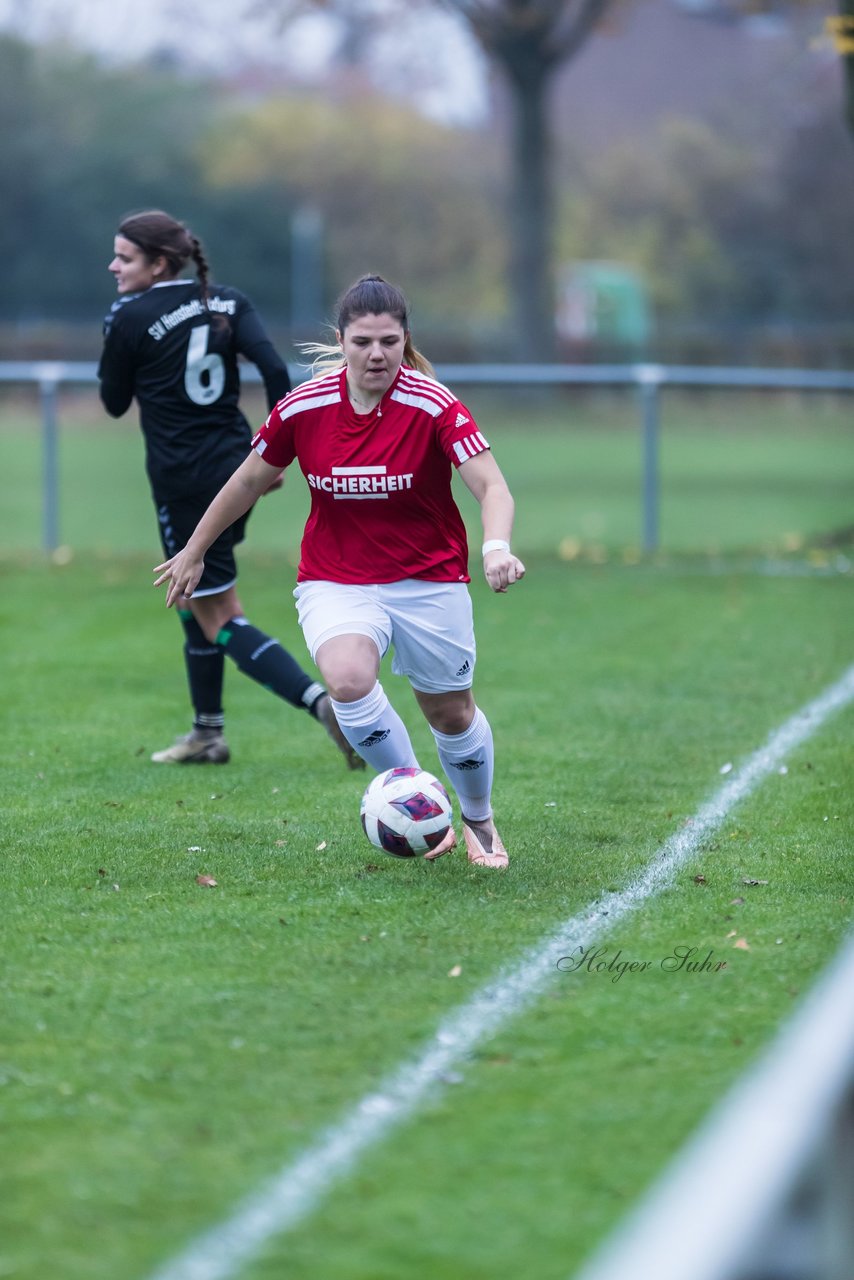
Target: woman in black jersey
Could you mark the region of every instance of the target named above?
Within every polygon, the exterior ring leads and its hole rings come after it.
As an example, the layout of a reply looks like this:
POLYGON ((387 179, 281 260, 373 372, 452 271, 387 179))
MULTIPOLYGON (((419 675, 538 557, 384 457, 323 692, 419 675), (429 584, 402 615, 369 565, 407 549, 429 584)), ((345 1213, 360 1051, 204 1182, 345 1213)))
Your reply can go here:
MULTIPOLYGON (((99 372, 101 400, 110 416, 121 417, 136 396, 145 443, 147 469, 165 553, 170 557, 183 547, 213 497, 249 452, 252 432, 239 407, 238 354, 256 365, 264 381, 270 410, 291 388, 287 367, 272 344, 250 300, 236 289, 210 283, 208 264, 199 240, 180 222, 160 210, 131 214, 119 224, 110 266, 119 293, 106 320, 99 372), (191 259, 195 266, 196 281, 181 274, 191 259)), ((364 767, 341 733, 326 690, 304 671, 280 643, 249 623, 236 592, 235 546, 244 539, 246 515, 219 538, 207 556, 205 574, 191 599, 181 599, 179 613, 185 634, 184 651, 194 719, 190 732, 150 758, 157 763, 226 763, 230 755, 223 733, 222 695, 225 654, 247 675, 296 707, 307 709, 325 728, 351 768, 364 767)))

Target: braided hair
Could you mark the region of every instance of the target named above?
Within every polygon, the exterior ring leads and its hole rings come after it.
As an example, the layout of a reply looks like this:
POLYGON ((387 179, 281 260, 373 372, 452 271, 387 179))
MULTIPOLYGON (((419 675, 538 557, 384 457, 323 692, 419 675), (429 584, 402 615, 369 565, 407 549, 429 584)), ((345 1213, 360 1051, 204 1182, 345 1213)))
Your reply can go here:
POLYGON ((163 211, 149 210, 125 216, 119 224, 118 234, 135 244, 150 262, 161 256, 165 258, 171 277, 177 276, 191 259, 195 263, 203 304, 209 308, 209 298, 210 266, 200 241, 184 224, 163 211))

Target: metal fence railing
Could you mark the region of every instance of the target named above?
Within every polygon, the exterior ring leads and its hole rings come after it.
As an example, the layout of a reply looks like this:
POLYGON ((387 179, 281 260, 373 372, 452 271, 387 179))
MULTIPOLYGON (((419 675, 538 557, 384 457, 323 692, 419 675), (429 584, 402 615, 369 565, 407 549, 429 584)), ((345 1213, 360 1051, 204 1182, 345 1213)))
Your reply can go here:
MULTIPOLYGON (((854 392, 854 373, 797 369, 685 366, 642 363, 621 365, 515 364, 441 364, 436 367, 439 378, 453 385, 520 386, 577 386, 622 387, 636 390, 641 431, 642 463, 641 498, 643 551, 656 551, 659 539, 659 439, 662 390, 667 387, 846 393, 854 392)), ((97 384, 97 365, 86 362, 0 362, 0 383, 32 384, 38 387, 41 408, 43 497, 42 540, 45 551, 53 551, 59 543, 58 516, 58 390, 62 384, 97 384)), ((253 365, 241 369, 242 379, 249 383, 261 381, 253 365)))
POLYGON ((854 939, 852 935, 758 1064, 740 1080, 707 1119, 646 1198, 572 1280, 851 1280, 854 1272, 854 939))

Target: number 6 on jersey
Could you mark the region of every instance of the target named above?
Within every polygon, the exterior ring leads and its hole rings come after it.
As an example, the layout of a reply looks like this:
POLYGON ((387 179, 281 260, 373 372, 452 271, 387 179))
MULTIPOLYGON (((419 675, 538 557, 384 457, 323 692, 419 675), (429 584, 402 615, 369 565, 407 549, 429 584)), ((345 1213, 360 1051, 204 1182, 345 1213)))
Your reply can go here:
POLYGON ((184 383, 187 394, 194 403, 200 405, 208 405, 217 400, 223 392, 225 381, 225 369, 222 357, 216 353, 207 351, 210 325, 202 325, 191 330, 188 344, 184 383))

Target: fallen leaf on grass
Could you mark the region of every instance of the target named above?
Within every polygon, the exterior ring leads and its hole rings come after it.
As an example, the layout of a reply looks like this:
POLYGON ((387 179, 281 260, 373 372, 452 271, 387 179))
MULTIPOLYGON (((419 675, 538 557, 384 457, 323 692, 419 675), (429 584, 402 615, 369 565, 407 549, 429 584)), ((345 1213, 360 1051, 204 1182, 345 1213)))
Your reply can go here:
POLYGON ((694 876, 694 883, 699 885, 703 885, 707 884, 706 877, 702 874, 698 874, 694 876))
POLYGON ((738 938, 733 944, 733 948, 748 951, 750 950, 750 946, 745 938, 738 938))
POLYGON ((721 775, 725 775, 732 771, 733 765, 730 761, 720 767, 719 772, 721 775))
POLYGON ((316 847, 316 851, 324 851, 327 847, 327 842, 323 841, 316 847))
POLYGON ((447 973, 449 977, 457 977, 461 975, 462 971, 462 966, 458 964, 453 966, 451 970, 447 973))
POLYGON ((737 897, 730 901, 730 905, 740 905, 744 904, 745 900, 743 897, 737 897))
POLYGON ((216 887, 218 883, 217 880, 210 876, 206 875, 199 875, 195 878, 197 884, 203 887, 216 887))
POLYGON ((768 880, 751 878, 743 878, 742 882, 744 885, 754 887, 766 885, 769 883, 768 880))

